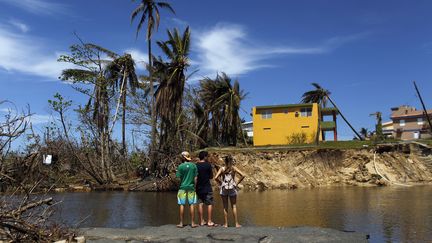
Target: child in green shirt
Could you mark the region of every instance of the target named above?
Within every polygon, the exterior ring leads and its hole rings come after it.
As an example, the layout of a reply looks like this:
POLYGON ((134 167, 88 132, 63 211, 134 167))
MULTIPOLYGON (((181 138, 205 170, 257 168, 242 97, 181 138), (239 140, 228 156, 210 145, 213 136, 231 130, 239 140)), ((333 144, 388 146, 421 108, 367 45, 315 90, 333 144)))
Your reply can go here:
POLYGON ((195 191, 195 187, 197 180, 197 176, 198 174, 196 165, 194 163, 190 162, 191 160, 190 154, 186 151, 185 151, 180 154, 184 162, 181 164, 179 166, 176 173, 176 177, 180 178, 181 182, 179 190, 177 196, 180 212, 179 211, 180 219, 180 223, 176 226, 183 229, 184 225, 183 223, 184 209, 184 205, 189 204, 190 206, 191 223, 191 227, 194 228, 198 226, 194 221, 194 207, 197 202, 197 196, 195 191))

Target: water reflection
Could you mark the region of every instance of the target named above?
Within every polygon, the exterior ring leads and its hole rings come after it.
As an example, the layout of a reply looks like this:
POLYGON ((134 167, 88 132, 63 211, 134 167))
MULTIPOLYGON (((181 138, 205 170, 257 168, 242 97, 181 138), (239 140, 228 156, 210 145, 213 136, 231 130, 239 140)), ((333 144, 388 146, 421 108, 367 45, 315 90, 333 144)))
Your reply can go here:
MULTIPOLYGON (((344 230, 365 232, 371 234, 371 242, 427 242, 432 241, 432 205, 430 201, 432 197, 432 187, 419 187, 371 188, 337 187, 303 190, 240 193, 238 200, 240 221, 244 225, 277 226, 293 226, 304 225, 326 227, 344 230)), ((134 228, 149 225, 175 224, 178 220, 178 212, 175 193, 138 193, 116 192, 93 192, 89 193, 75 193, 55 194, 56 198, 64 200, 56 217, 62 220, 69 225, 73 225, 88 217, 85 221, 81 223, 79 227, 117 227, 134 228)), ((215 218, 216 222, 223 222, 220 198, 216 196, 215 218)))

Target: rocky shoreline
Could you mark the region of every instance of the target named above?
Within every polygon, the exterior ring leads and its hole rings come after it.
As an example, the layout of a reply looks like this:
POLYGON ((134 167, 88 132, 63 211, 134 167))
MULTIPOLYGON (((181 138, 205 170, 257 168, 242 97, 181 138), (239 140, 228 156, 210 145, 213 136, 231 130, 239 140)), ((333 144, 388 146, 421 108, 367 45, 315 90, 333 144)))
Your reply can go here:
POLYGON ((237 228, 231 227, 227 228, 219 227, 205 227, 191 228, 190 226, 180 229, 173 225, 165 225, 157 227, 146 227, 135 229, 97 228, 89 228, 81 229, 87 243, 94 243, 109 242, 113 243, 138 242, 188 242, 192 243, 197 242, 256 242, 264 243, 291 242, 352 242, 368 242, 369 237, 366 233, 346 232, 333 229, 313 227, 247 227, 237 228))

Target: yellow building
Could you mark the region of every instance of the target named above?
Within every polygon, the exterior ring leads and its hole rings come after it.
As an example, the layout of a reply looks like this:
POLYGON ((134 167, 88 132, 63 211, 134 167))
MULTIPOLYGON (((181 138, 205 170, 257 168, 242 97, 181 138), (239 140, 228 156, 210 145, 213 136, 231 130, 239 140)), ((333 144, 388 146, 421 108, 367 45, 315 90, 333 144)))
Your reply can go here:
POLYGON ((275 145, 279 145, 301 143, 312 143, 317 139, 322 140, 324 130, 325 131, 334 131, 336 141, 337 137, 336 128, 336 118, 337 110, 333 108, 325 108, 322 112, 317 103, 311 104, 292 104, 286 105, 258 106, 253 108, 253 140, 255 146, 275 145), (333 115, 333 121, 323 121, 323 115, 333 115))

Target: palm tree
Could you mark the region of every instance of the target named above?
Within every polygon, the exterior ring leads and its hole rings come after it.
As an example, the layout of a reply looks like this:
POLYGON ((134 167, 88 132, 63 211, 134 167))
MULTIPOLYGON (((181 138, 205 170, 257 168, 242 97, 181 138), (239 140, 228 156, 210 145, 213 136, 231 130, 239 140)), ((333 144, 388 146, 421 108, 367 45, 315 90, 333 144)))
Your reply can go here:
POLYGON ((135 71, 135 62, 130 54, 125 54, 122 56, 117 55, 115 59, 111 63, 108 67, 109 73, 110 78, 113 79, 116 84, 117 89, 120 89, 119 100, 113 121, 112 129, 116 119, 119 104, 121 99, 122 107, 122 145, 121 154, 125 155, 127 150, 125 136, 126 138, 126 116, 127 100, 128 88, 133 95, 139 86, 138 78, 135 71))
POLYGON ((342 118, 357 136, 360 140, 363 140, 361 136, 358 133, 352 126, 345 117, 335 103, 330 97, 331 92, 323 88, 318 84, 316 83, 312 83, 312 84, 315 88, 315 90, 308 91, 303 94, 302 97, 303 97, 302 102, 307 103, 318 103, 322 105, 322 107, 326 107, 327 100, 337 109, 342 118))
POLYGON ((58 59, 61 61, 71 63, 78 67, 62 70, 61 80, 68 80, 74 83, 93 84, 93 94, 86 90, 76 87, 76 89, 90 96, 89 100, 83 111, 87 113, 93 110, 92 120, 96 127, 98 138, 96 142, 96 150, 100 156, 100 164, 97 169, 95 165, 89 161, 90 166, 85 170, 91 175, 101 184, 107 183, 115 180, 109 156, 109 148, 110 134, 108 126, 110 113, 109 102, 110 94, 113 89, 114 83, 107 75, 107 71, 106 67, 110 67, 112 60, 118 55, 98 45, 81 43, 81 45, 73 45, 71 48, 72 55, 63 55, 58 59), (100 58, 102 53, 108 56, 110 60, 104 60, 100 58))
POLYGON ((329 90, 324 89, 317 83, 312 83, 312 84, 315 88, 315 90, 308 91, 303 94, 302 97, 302 103, 317 103, 321 105, 321 107, 326 107, 328 99, 331 93, 329 90))
POLYGON ((190 30, 188 26, 181 35, 177 28, 172 31, 168 30, 167 32, 169 39, 163 42, 159 41, 157 43, 163 52, 167 57, 169 61, 165 62, 160 57, 154 59, 155 68, 155 72, 159 79, 159 85, 155 94, 156 113, 161 119, 160 146, 165 146, 169 138, 174 140, 178 137, 177 133, 179 130, 179 118, 182 114, 182 109, 183 97, 186 79, 185 73, 190 65, 189 57, 190 43, 190 30))
POLYGON ((368 135, 368 129, 363 127, 360 129, 360 133, 364 139, 366 139, 368 135))
POLYGON ((369 115, 371 116, 375 116, 376 120, 375 131, 376 137, 380 140, 384 139, 384 137, 382 129, 382 113, 378 111, 369 115))
POLYGON ((160 21, 160 17, 159 8, 164 8, 169 10, 173 13, 175 13, 174 9, 168 3, 164 2, 157 1, 151 0, 141 0, 138 6, 133 11, 131 15, 131 23, 141 12, 141 17, 138 23, 136 33, 136 37, 141 29, 143 24, 147 21, 147 29, 146 36, 148 43, 148 59, 149 73, 150 87, 151 107, 150 113, 151 115, 151 128, 152 126, 151 135, 151 145, 150 152, 155 148, 156 136, 156 118, 155 109, 153 81, 152 72, 152 54, 151 41, 153 32, 156 28, 157 31, 160 21))
POLYGON ((198 147, 201 149, 207 147, 208 126, 209 124, 208 119, 209 113, 208 111, 204 109, 204 105, 198 100, 194 100, 192 109, 195 119, 195 128, 194 133, 198 138, 198 147))
POLYGON ((219 141, 227 145, 237 145, 237 137, 240 131, 241 120, 238 113, 239 112, 241 100, 245 98, 246 94, 241 89, 237 79, 232 85, 232 80, 225 72, 220 75, 217 75, 216 79, 205 78, 200 83, 201 89, 200 96, 203 101, 205 109, 211 114, 212 134, 212 139, 217 142, 219 141))

